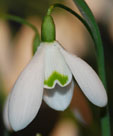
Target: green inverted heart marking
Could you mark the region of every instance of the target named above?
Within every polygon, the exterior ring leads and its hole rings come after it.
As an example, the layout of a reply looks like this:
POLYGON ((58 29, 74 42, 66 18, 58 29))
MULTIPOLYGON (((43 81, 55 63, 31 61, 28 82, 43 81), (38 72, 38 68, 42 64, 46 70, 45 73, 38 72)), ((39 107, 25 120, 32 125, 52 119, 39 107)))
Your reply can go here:
POLYGON ((52 87, 54 83, 54 81, 58 80, 59 81, 61 85, 65 85, 66 84, 68 80, 68 76, 66 75, 61 74, 55 71, 51 74, 51 76, 46 80, 44 80, 44 85, 47 85, 48 87, 52 87))

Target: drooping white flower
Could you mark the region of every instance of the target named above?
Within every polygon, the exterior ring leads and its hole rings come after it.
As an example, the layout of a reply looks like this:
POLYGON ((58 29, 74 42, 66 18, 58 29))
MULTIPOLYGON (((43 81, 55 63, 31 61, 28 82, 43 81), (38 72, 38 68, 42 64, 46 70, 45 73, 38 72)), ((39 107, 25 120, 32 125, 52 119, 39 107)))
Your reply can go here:
POLYGON ((62 111, 66 109, 69 105, 71 101, 73 94, 74 86, 74 82, 73 80, 74 78, 88 99, 94 104, 101 107, 105 106, 107 103, 107 97, 106 92, 102 83, 97 75, 91 67, 85 62, 81 59, 76 56, 69 53, 61 47, 61 45, 57 42, 55 41, 50 43, 42 42, 40 46, 33 57, 29 63, 20 75, 15 84, 8 99, 8 105, 5 107, 6 115, 8 119, 7 121, 15 131, 16 131, 20 130, 24 128, 34 119, 37 114, 43 99, 50 107, 56 110, 62 111))

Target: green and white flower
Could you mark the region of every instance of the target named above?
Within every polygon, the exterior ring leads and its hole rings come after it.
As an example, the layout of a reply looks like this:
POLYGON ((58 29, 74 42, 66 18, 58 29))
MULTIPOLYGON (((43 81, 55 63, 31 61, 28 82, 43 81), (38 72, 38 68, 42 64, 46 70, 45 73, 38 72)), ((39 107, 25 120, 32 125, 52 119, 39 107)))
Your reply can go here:
POLYGON ((105 106, 107 103, 107 97, 106 92, 103 85, 101 81, 97 75, 91 67, 84 61, 78 57, 72 54, 71 54, 61 47, 61 45, 57 42, 55 41, 50 43, 48 42, 42 42, 31 60, 20 75, 16 82, 6 103, 7 103, 5 107, 4 114, 7 124, 11 125, 12 128, 16 131, 20 130, 26 127, 36 116, 38 112, 42 102, 42 98, 47 104, 47 105, 56 110, 62 111, 66 109, 69 105, 71 101, 73 95, 74 85, 74 78, 87 98, 94 104, 101 107, 105 106))

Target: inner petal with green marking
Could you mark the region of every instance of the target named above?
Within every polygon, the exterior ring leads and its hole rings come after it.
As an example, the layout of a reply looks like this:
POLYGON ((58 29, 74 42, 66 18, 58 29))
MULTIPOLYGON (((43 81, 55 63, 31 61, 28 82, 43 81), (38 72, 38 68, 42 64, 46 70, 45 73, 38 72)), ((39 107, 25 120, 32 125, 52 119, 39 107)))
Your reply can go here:
POLYGON ((59 82, 61 85, 65 85, 66 84, 68 80, 68 76, 66 75, 61 74, 55 71, 51 74, 51 76, 46 80, 44 80, 44 85, 48 85, 46 86, 52 87, 53 86, 55 81, 59 82))
POLYGON ((62 87, 67 86, 72 80, 72 74, 67 64, 66 63, 64 58, 60 52, 57 46, 54 46, 54 42, 52 46, 48 46, 46 50, 45 57, 45 73, 44 88, 46 88, 50 89, 54 88, 56 84, 60 85, 62 87))

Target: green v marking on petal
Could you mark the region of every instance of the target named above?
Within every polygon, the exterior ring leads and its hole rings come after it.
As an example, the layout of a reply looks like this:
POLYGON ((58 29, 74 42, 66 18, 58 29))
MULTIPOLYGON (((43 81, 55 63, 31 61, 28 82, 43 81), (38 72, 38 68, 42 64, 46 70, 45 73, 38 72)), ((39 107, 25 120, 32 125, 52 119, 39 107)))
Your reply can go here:
POLYGON ((51 76, 46 80, 44 80, 44 85, 47 85, 48 87, 52 87, 54 83, 55 80, 57 80, 61 83, 59 84, 65 85, 66 84, 68 80, 68 76, 66 75, 61 74, 55 71, 51 74, 51 76))

